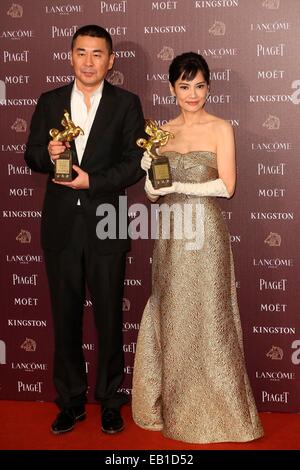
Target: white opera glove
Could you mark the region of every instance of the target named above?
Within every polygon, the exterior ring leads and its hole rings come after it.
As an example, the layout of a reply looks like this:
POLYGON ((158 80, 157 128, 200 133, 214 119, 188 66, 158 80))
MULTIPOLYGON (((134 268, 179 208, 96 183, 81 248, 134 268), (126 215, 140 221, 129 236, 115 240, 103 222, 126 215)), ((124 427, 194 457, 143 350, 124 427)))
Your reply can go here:
POLYGON ((147 172, 150 169, 151 165, 152 159, 148 152, 146 150, 143 154, 140 165, 143 170, 147 172))
POLYGON ((225 185, 222 179, 218 177, 218 179, 213 180, 202 183, 188 183, 174 182, 173 185, 175 189, 175 192, 182 194, 188 195, 201 196, 213 196, 230 198, 230 194, 229 194, 225 185))
POLYGON ((149 199, 153 201, 157 200, 160 196, 163 196, 176 192, 176 190, 175 185, 178 183, 174 183, 172 186, 158 189, 154 189, 152 184, 150 180, 147 175, 145 182, 145 190, 149 199))

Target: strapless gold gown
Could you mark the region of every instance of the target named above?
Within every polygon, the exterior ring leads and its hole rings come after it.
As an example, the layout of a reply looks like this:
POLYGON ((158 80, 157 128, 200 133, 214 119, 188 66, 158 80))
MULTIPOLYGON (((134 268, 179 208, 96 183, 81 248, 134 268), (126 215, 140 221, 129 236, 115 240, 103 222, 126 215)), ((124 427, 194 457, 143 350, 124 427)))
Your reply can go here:
MULTIPOLYGON (((152 292, 144 311, 139 332, 134 367, 132 400, 133 418, 137 425, 148 430, 161 430, 166 437, 192 443, 207 443, 231 441, 241 442, 256 439, 262 436, 263 432, 245 367, 242 334, 236 295, 234 268, 228 229, 214 197, 198 197, 179 194, 171 194, 163 198, 162 203, 173 204, 202 204, 204 209, 204 244, 200 249, 186 250, 186 239, 172 239, 172 225, 170 239, 155 240, 152 270, 152 292)), ((173 180, 184 182, 203 182, 218 178, 216 155, 211 152, 199 151, 182 155, 176 152, 168 152, 173 180)))

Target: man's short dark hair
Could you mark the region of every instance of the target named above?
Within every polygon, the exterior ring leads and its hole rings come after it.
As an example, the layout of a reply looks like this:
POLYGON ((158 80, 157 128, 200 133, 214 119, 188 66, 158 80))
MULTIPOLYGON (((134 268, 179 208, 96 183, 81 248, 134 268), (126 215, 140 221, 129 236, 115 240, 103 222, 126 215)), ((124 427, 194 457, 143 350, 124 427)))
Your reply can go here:
POLYGON ((78 36, 86 36, 97 37, 105 39, 108 49, 110 55, 113 51, 113 47, 112 40, 111 36, 105 29, 98 25, 86 25, 81 27, 77 30, 73 36, 71 46, 72 51, 74 47, 74 44, 78 36))

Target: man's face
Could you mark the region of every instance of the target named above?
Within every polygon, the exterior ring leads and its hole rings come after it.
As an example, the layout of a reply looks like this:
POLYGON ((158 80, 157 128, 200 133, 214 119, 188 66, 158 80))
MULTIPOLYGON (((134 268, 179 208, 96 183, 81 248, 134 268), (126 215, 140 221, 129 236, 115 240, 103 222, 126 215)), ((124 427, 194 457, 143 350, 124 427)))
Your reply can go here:
POLYGON ((87 36, 78 36, 75 41, 71 57, 71 65, 73 66, 78 88, 88 91, 92 91, 97 88, 113 65, 114 59, 114 55, 109 53, 108 47, 105 39, 103 38, 87 36))

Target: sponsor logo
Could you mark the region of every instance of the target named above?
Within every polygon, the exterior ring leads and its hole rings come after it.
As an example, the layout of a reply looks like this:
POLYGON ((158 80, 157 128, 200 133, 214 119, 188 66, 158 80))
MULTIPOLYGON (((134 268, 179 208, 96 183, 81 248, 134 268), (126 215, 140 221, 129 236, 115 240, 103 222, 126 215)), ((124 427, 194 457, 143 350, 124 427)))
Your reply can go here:
POLYGON ((256 103, 271 102, 273 103, 278 102, 282 103, 291 102, 292 100, 292 96, 290 95, 282 94, 280 95, 249 95, 249 102, 252 103, 256 103))
POLYGON ((187 26, 185 25, 163 25, 165 26, 159 25, 153 25, 151 26, 144 26, 144 33, 147 34, 166 34, 177 33, 175 34, 182 33, 186 33, 187 31, 187 26))
POLYGON ((10 176, 13 175, 17 175, 15 176, 21 175, 23 176, 32 174, 32 172, 30 168, 24 165, 16 165, 9 163, 7 166, 8 175, 10 176))
POLYGON ((7 10, 7 15, 11 16, 13 18, 21 18, 23 15, 23 8, 20 4, 12 3, 12 4, 8 11, 7 10))
POLYGON ((213 82, 213 80, 220 81, 230 81, 230 77, 231 69, 224 69, 223 71, 221 70, 215 71, 211 71, 210 76, 210 78, 213 82))
POLYGON ((28 231, 24 229, 21 229, 17 236, 16 235, 16 240, 21 243, 23 244, 26 243, 31 243, 31 233, 28 231))
POLYGON ((291 343, 291 348, 294 349, 296 350, 292 353, 291 360, 294 365, 299 365, 300 363, 300 340, 294 340, 292 344, 291 343))
POLYGON ((240 123, 239 119, 228 119, 228 123, 229 121, 233 127, 239 127, 240 123))
POLYGON ((111 72, 107 78, 108 82, 116 86, 120 86, 124 84, 124 75, 122 72, 118 71, 113 71, 112 74, 111 72))
POLYGON ((152 100, 153 106, 161 105, 162 104, 166 104, 170 105, 172 104, 176 104, 176 101, 172 95, 169 95, 161 96, 156 93, 153 93, 152 96, 152 100))
POLYGON ((73 37, 73 36, 76 31, 78 27, 77 25, 73 25, 69 27, 61 28, 63 27, 54 26, 54 24, 51 28, 51 37, 54 38, 69 37, 73 37))
POLYGON ((83 13, 83 6, 79 4, 75 5, 69 4, 65 5, 47 5, 45 6, 45 10, 46 14, 52 14, 67 15, 77 13, 83 13))
POLYGON ((259 176, 262 175, 274 175, 283 176, 285 171, 286 163, 282 163, 274 165, 269 165, 261 163, 257 163, 257 173, 259 176))
POLYGON ((90 351, 94 351, 95 349, 95 344, 91 343, 85 343, 82 345, 82 349, 85 350, 90 351))
POLYGON ((55 83, 53 84, 60 83, 69 83, 73 81, 74 79, 74 75, 47 75, 46 78, 46 83, 55 83))
POLYGON ((27 352, 35 352, 37 348, 37 344, 36 341, 31 338, 27 338, 26 336, 26 338, 21 345, 20 348, 25 350, 27 352))
POLYGON ((169 61, 173 60, 174 56, 174 49, 168 46, 163 46, 163 47, 159 52, 157 55, 157 58, 165 61, 169 61))
POLYGON ((32 285, 37 286, 38 276, 38 274, 24 275, 12 274, 12 284, 15 285, 32 285))
POLYGON ((8 99, 2 98, 4 99, 0 99, 0 106, 36 106, 38 100, 36 99, 38 98, 16 98, 8 99))
POLYGON ((287 304, 281 304, 278 303, 274 304, 261 304, 261 311, 266 312, 286 312, 286 310, 287 304))
POLYGON ((40 263, 44 260, 43 259, 41 255, 23 254, 21 255, 6 255, 6 261, 9 262, 24 264, 36 263, 40 263))
POLYGON ((266 391, 262 391, 262 400, 263 404, 265 402, 271 403, 269 402, 282 403, 288 403, 289 392, 275 393, 270 393, 266 391))
POLYGON ((125 279, 124 282, 124 286, 142 286, 142 280, 140 279, 125 279))
POLYGON ((115 51, 115 54, 116 58, 135 58, 136 56, 136 51, 134 50, 118 50, 120 51, 115 51))
POLYGON ((37 211, 33 210, 29 211, 23 210, 2 210, 2 217, 5 218, 41 218, 42 213, 40 212, 42 211, 37 211))
POLYGON ((283 279, 276 281, 270 281, 260 278, 259 281, 259 289, 260 291, 267 290, 275 290, 286 291, 287 283, 287 279, 283 279))
POLYGON ((112 36, 125 36, 127 33, 128 26, 117 26, 115 27, 110 27, 105 29, 109 32, 109 34, 112 36))
POLYGON ((25 143, 23 144, 2 144, 1 147, 1 151, 4 152, 11 152, 20 153, 24 153, 26 149, 26 145, 25 143))
POLYGON ((135 330, 133 331, 138 331, 140 326, 140 324, 139 323, 127 322, 123 322, 123 332, 130 331, 135 330))
POLYGON ((223 8, 238 7, 239 5, 239 0, 196 0, 195 3, 195 8, 212 8, 223 7, 223 8))
POLYGON ((208 99, 207 100, 208 103, 219 104, 227 104, 231 102, 231 95, 227 95, 221 94, 222 95, 217 95, 213 94, 215 95, 209 95, 208 99))
POLYGON ((126 260, 128 264, 133 264, 134 260, 134 257, 132 256, 128 256, 127 255, 126 260))
POLYGON ((123 1, 116 2, 100 1, 100 12, 103 13, 126 13, 127 4, 127 0, 123 0, 123 1))
POLYGON ((13 124, 11 125, 11 129, 18 133, 22 132, 26 132, 27 130, 27 123, 24 119, 20 118, 17 118, 13 124))
POLYGON ((277 258, 265 259, 259 259, 253 258, 253 266, 259 267, 263 267, 274 268, 276 269, 280 267, 285 267, 285 268, 289 267, 293 267, 293 260, 291 259, 281 259, 277 258))
POLYGON ((280 43, 276 45, 266 46, 262 44, 257 44, 256 51, 256 53, 257 57, 266 56, 281 56, 281 58, 284 54, 284 49, 286 45, 284 43, 280 43))
POLYGON ((53 52, 53 61, 70 61, 71 57, 71 51, 64 51, 60 52, 57 51, 53 52))
POLYGON ((12 30, 2 31, 2 33, 0 36, 0 38, 7 39, 17 40, 22 39, 26 39, 35 37, 34 32, 31 30, 22 30, 18 29, 20 30, 12 30))
POLYGON ((29 50, 25 50, 16 52, 12 52, 5 50, 3 52, 3 59, 4 63, 11 62, 28 62, 29 54, 29 50))
POLYGON ((214 36, 224 36, 226 31, 226 28, 225 23, 216 20, 213 24, 209 29, 208 31, 209 33, 210 34, 214 36))
POLYGON ((2 340, 0 340, 0 364, 4 365, 5 363, 6 365, 6 345, 4 341, 2 340))
POLYGON ((296 328, 294 327, 273 326, 253 326, 252 332, 254 333, 261 334, 296 334, 296 328))
POLYGON ((124 373, 128 375, 132 375, 133 371, 133 367, 131 366, 125 366, 124 369, 124 373))
POLYGON ((283 350, 283 349, 277 346, 272 345, 271 349, 266 353, 266 356, 272 360, 282 360, 284 355, 283 350))
POLYGON ((269 114, 267 118, 262 125, 264 127, 265 127, 270 130, 276 130, 280 128, 280 120, 277 116, 269 114))
POLYGON ((34 188, 10 188, 9 191, 9 196, 12 197, 29 197, 33 196, 33 194, 34 188))
POLYGON ((45 363, 37 363, 33 362, 29 363, 23 362, 16 362, 18 363, 12 362, 11 364, 11 368, 15 370, 20 370, 28 372, 43 371, 49 370, 48 369, 48 365, 45 363))
POLYGON ((280 5, 280 0, 263 0, 262 2, 262 6, 268 9, 278 9, 280 5))
POLYGON ((287 151, 292 150, 292 144, 289 142, 263 142, 261 143, 252 143, 251 146, 251 150, 258 151, 276 152, 277 151, 287 151))
POLYGON ((268 80, 273 79, 283 79, 284 77, 283 78, 285 71, 283 70, 270 70, 262 71, 264 70, 259 70, 257 73, 257 78, 260 79, 264 79, 268 80))
POLYGON ((274 197, 272 198, 284 197, 286 189, 280 188, 274 188, 264 189, 260 188, 259 190, 258 188, 258 196, 261 197, 267 197, 269 198, 274 197))
POLYGON ((300 80, 294 80, 291 85, 292 89, 296 89, 296 91, 292 93, 291 98, 292 101, 294 105, 300 104, 300 80))
POLYGON ((132 391, 132 388, 119 388, 118 391, 119 393, 123 393, 127 395, 131 395, 132 391))
POLYGON ((233 243, 240 243, 241 241, 241 235, 230 235, 230 242, 233 243))
POLYGON ((123 351, 126 352, 132 353, 135 354, 136 350, 136 342, 132 342, 128 344, 124 344, 123 347, 123 351))
POLYGON ((221 48, 209 48, 201 50, 198 50, 198 53, 210 58, 214 58, 219 59, 225 57, 238 55, 238 50, 235 48, 227 48, 223 47, 221 48))
POLYGON ((37 306, 38 304, 38 298, 33 298, 29 297, 27 298, 15 298, 14 301, 14 305, 17 306, 37 306))
POLYGON ((225 221, 226 220, 232 220, 232 211, 221 211, 222 215, 225 221))
POLYGON ((264 241, 264 243, 268 244, 271 247, 276 247, 281 246, 281 240, 282 240, 280 235, 279 234, 274 232, 270 232, 269 234, 264 241))
POLYGON ((125 298, 123 298, 122 305, 122 310, 125 311, 129 311, 130 309, 131 304, 130 303, 129 299, 125 298))
POLYGON ((282 380, 295 380, 296 377, 294 372, 271 371, 270 371, 256 371, 255 376, 258 379, 269 380, 275 382, 279 382, 282 380))
POLYGON ((33 392, 42 393, 42 386, 43 382, 42 381, 38 381, 34 383, 27 383, 20 381, 18 381, 17 384, 17 388, 18 392, 33 392))
POLYGON ((7 319, 7 324, 8 326, 23 327, 47 327, 47 321, 45 320, 22 319, 7 319))
POLYGON ((279 32, 286 31, 290 30, 291 25, 287 22, 275 21, 276 22, 268 23, 251 23, 250 25, 250 29, 251 31, 260 32, 279 32))
POLYGON ((286 220, 284 221, 290 220, 294 220, 294 213, 292 212, 250 212, 250 216, 251 220, 286 220))

